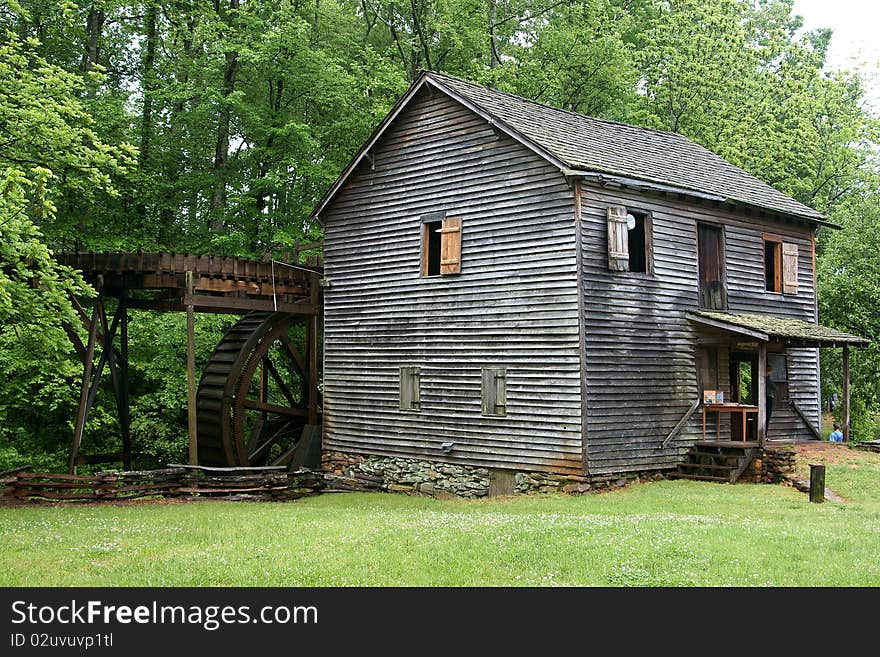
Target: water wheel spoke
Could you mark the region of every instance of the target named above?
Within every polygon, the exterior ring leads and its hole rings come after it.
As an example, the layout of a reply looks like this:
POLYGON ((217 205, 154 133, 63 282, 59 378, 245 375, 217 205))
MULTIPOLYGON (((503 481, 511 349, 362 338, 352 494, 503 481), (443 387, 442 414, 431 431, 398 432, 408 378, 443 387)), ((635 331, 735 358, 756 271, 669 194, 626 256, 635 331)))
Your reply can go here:
POLYGON ((253 453, 259 440, 265 421, 262 419, 257 420, 251 432, 250 438, 248 442, 247 449, 248 454, 253 453))
POLYGON ((300 408, 293 408, 277 405, 261 402, 257 400, 246 399, 241 403, 247 409, 263 411, 279 415, 291 417, 307 417, 307 410, 300 408))
POLYGON ((282 342, 293 359, 300 375, 304 377, 304 374, 307 370, 304 360, 288 335, 285 333, 280 336, 282 342))
POLYGON ((298 405, 295 398, 273 363, 267 357, 265 360, 267 367, 269 373, 284 396, 292 406, 298 405))
POLYGON ((258 446, 254 451, 249 454, 249 460, 251 464, 258 463, 265 459, 274 444, 282 435, 280 431, 271 434, 268 439, 258 446))
POLYGON ((283 465, 289 465, 295 457, 303 442, 299 440, 285 452, 273 460, 270 464, 274 466, 283 465))

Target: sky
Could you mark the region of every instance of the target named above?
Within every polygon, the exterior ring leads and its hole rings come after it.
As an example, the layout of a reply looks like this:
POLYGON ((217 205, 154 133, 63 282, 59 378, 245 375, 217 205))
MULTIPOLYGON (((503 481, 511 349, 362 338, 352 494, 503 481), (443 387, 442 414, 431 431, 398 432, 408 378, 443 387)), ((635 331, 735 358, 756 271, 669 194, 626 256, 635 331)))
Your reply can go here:
POLYGON ((880 26, 880 2, 876 0, 795 0, 793 13, 801 15, 804 19, 805 30, 826 27, 833 29, 826 65, 829 70, 853 69, 858 68, 865 74, 869 101, 876 112, 880 112, 880 40, 877 33, 880 26))

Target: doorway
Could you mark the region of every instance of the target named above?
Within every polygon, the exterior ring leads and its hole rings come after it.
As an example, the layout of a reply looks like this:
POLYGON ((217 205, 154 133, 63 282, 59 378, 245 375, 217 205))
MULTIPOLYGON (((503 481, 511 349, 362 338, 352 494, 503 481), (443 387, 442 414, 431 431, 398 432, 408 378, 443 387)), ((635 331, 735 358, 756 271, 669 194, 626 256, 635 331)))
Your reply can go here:
MULTIPOLYGON (((732 401, 745 405, 758 406, 757 392, 758 384, 758 354, 754 352, 741 352, 731 351, 730 356, 730 385, 732 401)), ((732 414, 731 434, 733 439, 747 440, 752 441, 757 440, 757 416, 753 414, 746 415, 746 427, 742 426, 743 420, 739 414, 732 414)))

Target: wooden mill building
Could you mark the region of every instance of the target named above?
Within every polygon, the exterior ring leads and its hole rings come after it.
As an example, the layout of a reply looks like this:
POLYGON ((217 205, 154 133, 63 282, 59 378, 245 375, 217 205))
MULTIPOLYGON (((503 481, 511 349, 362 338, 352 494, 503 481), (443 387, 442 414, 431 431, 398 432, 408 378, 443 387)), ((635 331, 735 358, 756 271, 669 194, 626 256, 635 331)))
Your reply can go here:
POLYGON ((675 468, 695 442, 711 439, 760 445, 765 439, 814 439, 821 427, 818 348, 865 344, 860 338, 817 326, 815 230, 830 225, 824 217, 680 135, 589 118, 429 71, 410 87, 313 211, 325 229, 324 451, 421 460, 499 471, 548 472, 583 476, 675 468), (776 390, 772 413, 767 424, 766 381, 776 390), (704 435, 703 411, 708 409, 710 435, 704 435), (703 405, 705 390, 715 395, 703 405))

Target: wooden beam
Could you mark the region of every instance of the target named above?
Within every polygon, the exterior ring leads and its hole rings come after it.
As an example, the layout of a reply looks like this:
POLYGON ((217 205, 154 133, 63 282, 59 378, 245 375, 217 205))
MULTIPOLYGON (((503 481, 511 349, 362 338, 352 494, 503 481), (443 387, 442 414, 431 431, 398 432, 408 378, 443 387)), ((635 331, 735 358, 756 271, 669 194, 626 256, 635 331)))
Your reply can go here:
POLYGON ((293 303, 280 301, 276 304, 272 299, 257 299, 222 297, 199 295, 186 295, 183 300, 184 305, 192 304, 197 311, 231 310, 235 309, 245 311, 257 310, 270 311, 281 311, 296 314, 311 315, 315 313, 315 307, 310 300, 304 299, 293 303))
POLYGON ((308 424, 313 425, 317 425, 318 383, 318 368, 317 361, 318 339, 318 319, 317 315, 312 315, 309 319, 307 331, 308 343, 308 393, 307 397, 308 405, 308 424))
MULTIPOLYGON (((188 421, 189 453, 189 465, 198 465, 196 390, 195 375, 194 318, 194 305, 190 303, 186 306, 187 330, 187 399, 188 421)), ((186 271, 187 298, 192 300, 193 280, 193 275, 192 271, 186 271)))
POLYGON ((681 430, 700 405, 701 401, 701 397, 699 395, 694 402, 663 441, 660 445, 661 449, 666 448, 669 443, 681 430))
POLYGON ((804 412, 800 407, 793 399, 789 399, 788 402, 791 407, 801 419, 814 436, 818 439, 822 439, 821 433, 808 418, 804 412))
POLYGON ((850 375, 849 346, 844 344, 842 353, 843 367, 843 414, 842 421, 843 425, 844 443, 848 443, 850 438, 850 375))
POLYGON ((757 400, 758 409, 757 428, 757 437, 759 444, 763 447, 766 438, 767 418, 767 401, 766 397, 767 385, 767 352, 766 343, 761 342, 759 346, 758 365, 757 400))
POLYGON ((88 327, 88 338, 85 356, 83 377, 74 433, 69 462, 69 474, 76 474, 77 458, 82 439, 87 414, 86 410, 92 370, 99 317, 97 302, 93 310, 91 320, 88 327))

